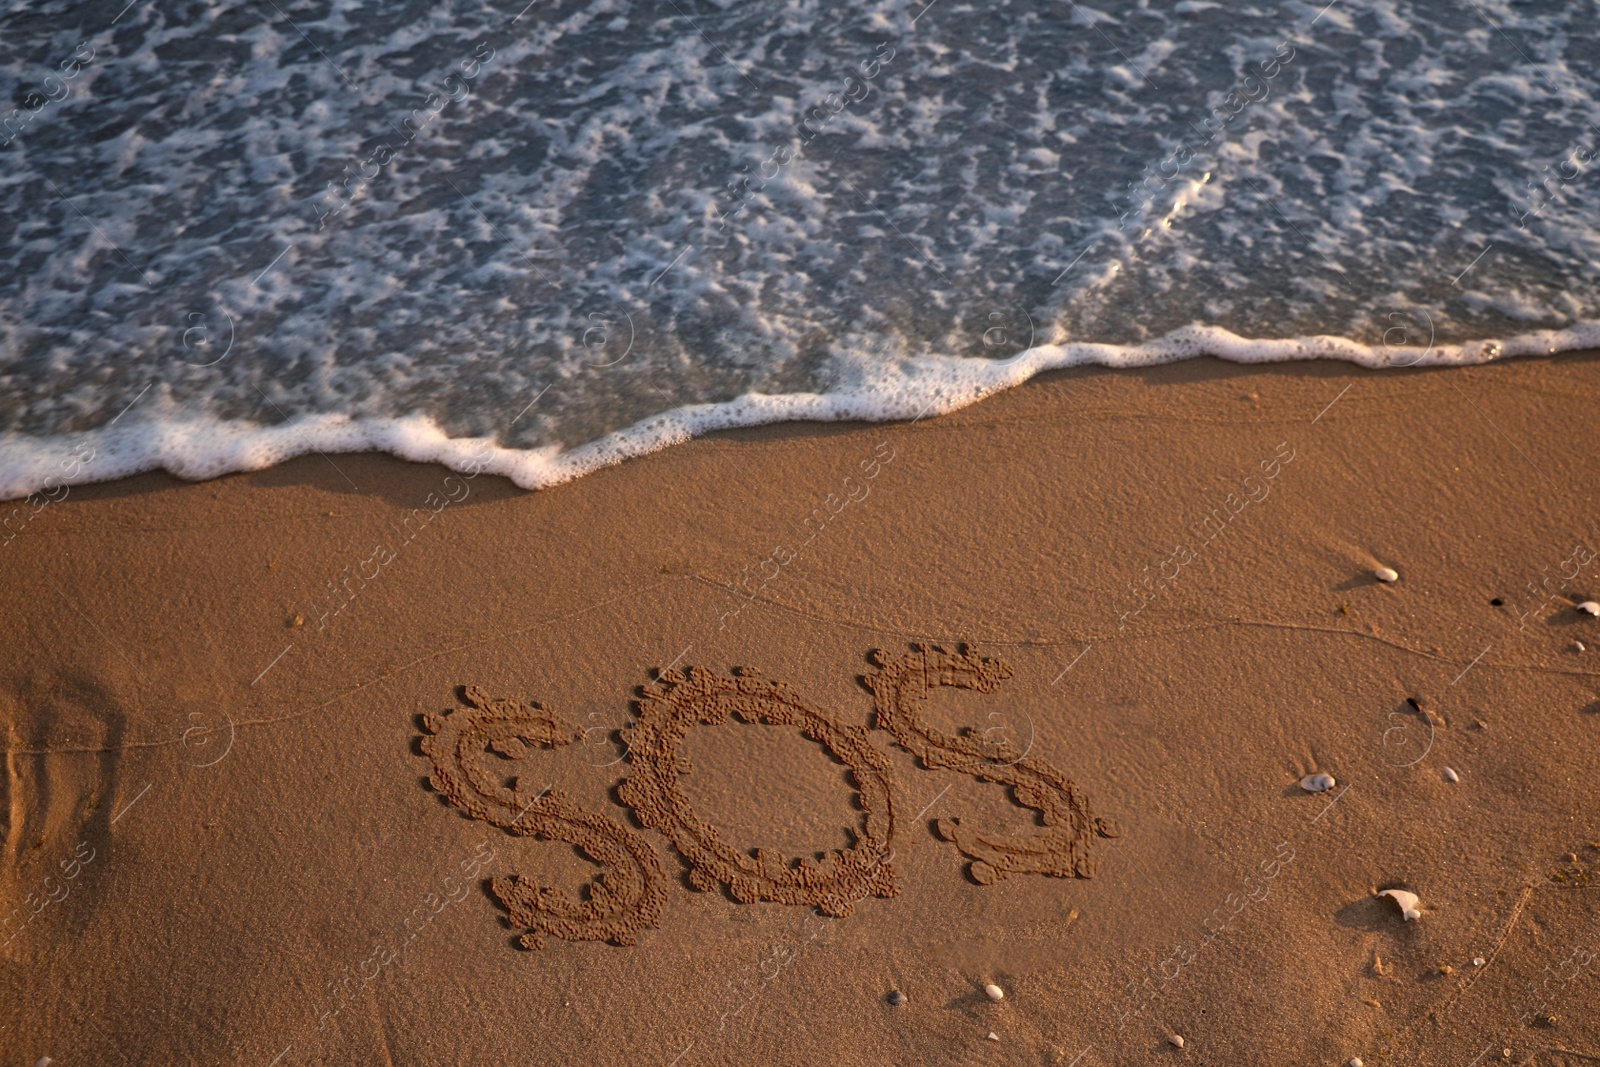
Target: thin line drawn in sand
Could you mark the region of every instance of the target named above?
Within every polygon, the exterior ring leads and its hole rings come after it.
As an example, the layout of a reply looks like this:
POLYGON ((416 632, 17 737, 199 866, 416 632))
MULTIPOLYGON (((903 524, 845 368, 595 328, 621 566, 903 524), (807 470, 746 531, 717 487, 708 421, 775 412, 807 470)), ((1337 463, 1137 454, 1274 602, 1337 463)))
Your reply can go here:
POLYGON ((895 871, 881 858, 891 854, 894 814, 889 760, 872 745, 864 728, 847 725, 807 705, 795 690, 743 667, 732 678, 698 666, 686 672, 671 668, 658 672, 656 685, 641 687, 635 724, 622 733, 632 771, 618 788, 618 795, 642 823, 666 835, 690 865, 689 883, 699 891, 711 891, 724 884, 740 903, 764 901, 813 906, 833 917, 849 916, 856 902, 869 896, 889 898, 899 893, 895 871), (746 723, 795 726, 851 769, 858 801, 866 816, 851 848, 791 861, 776 851, 758 848, 753 855, 728 844, 694 809, 679 780, 692 769, 680 746, 694 726, 724 724, 731 713, 746 723))
POLYGON ((1092 877, 1098 864, 1089 847, 1094 837, 1117 838, 1122 832, 1113 822, 1093 815, 1083 790, 1044 760, 1021 753, 1009 741, 980 738, 967 729, 952 737, 925 724, 917 712, 933 689, 946 686, 992 694, 1013 672, 1003 661, 983 657, 964 644, 953 653, 923 644, 912 644, 912 652, 898 658, 884 649, 875 649, 868 658, 880 671, 861 679, 874 696, 875 726, 888 731, 927 768, 951 768, 981 780, 1007 786, 1018 803, 1037 811, 1046 829, 1031 836, 986 834, 963 825, 957 816, 936 820, 936 831, 969 858, 968 874, 980 885, 991 885, 1014 873, 1036 873, 1054 877, 1092 877))
POLYGON ((605 941, 624 946, 635 944, 642 929, 659 927, 665 900, 665 871, 648 839, 611 819, 579 807, 558 790, 535 793, 519 779, 505 784, 482 764, 490 752, 511 762, 526 757, 535 746, 555 748, 572 743, 581 735, 576 727, 538 704, 493 698, 479 686, 468 686, 462 691, 468 708, 426 714, 421 747, 433 764, 432 787, 467 814, 520 836, 531 836, 576 845, 603 870, 589 885, 587 898, 576 900, 558 888, 544 886, 518 875, 491 878, 490 889, 507 909, 512 923, 529 931, 519 939, 525 949, 542 948, 548 936, 570 941, 605 941))
POLYGON ((1504 924, 1499 936, 1487 954, 1484 964, 1468 973, 1449 998, 1433 1013, 1440 1019, 1489 971, 1515 928, 1527 904, 1534 892, 1534 887, 1529 885, 1524 887, 1504 924))
MULTIPOLYGON (((1495 970, 1494 965, 1519 927, 1529 906, 1536 898, 1551 899, 1555 894, 1600 892, 1600 887, 1557 887, 1545 885, 1522 885, 1520 894, 1500 924, 1500 931, 1492 946, 1484 955, 1482 964, 1467 970, 1462 979, 1440 1002, 1424 1008, 1395 1031, 1391 1038, 1390 1053, 1404 1055, 1419 1066, 1447 1062, 1436 1046, 1438 1035, 1455 1031, 1447 1029, 1447 1023, 1477 983, 1495 970)), ((1477 1064, 1488 1054, 1505 1047, 1515 1047, 1519 1053, 1532 1052, 1532 1058, 1518 1058, 1518 1064, 1533 1065, 1545 1063, 1540 1053, 1575 1054, 1568 1050, 1522 1043, 1517 1039, 1549 1006, 1549 996, 1534 1009, 1521 1011, 1515 1023, 1506 1023, 1472 1063, 1477 1064)), ((1591 952, 1589 960, 1577 966, 1577 972, 1563 983, 1562 990, 1582 976, 1585 969, 1600 955, 1591 952)), ((1500 1007, 1508 1009, 1524 1001, 1507 991, 1500 994, 1500 1007)), ((1563 967, 1580 951, 1591 951, 1575 946, 1572 954, 1558 966, 1563 967)), ((1534 935, 1534 946, 1543 944, 1542 936, 1534 935)), ((1531 1033, 1522 1040, 1533 1040, 1531 1033)), ((1550 972, 1547 965, 1540 974, 1550 972)))

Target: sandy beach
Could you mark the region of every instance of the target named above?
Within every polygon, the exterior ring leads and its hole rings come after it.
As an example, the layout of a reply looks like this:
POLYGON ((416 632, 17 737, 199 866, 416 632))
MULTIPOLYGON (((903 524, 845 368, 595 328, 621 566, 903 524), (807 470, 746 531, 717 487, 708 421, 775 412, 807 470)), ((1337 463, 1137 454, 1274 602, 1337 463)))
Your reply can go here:
POLYGON ((195 485, 157 474, 85 487, 13 516, 0 560, 7 595, 0 677, 7 726, 0 1041, 6 1064, 735 1064, 1211 1064, 1580 1065, 1600 1060, 1600 788, 1600 622, 1576 606, 1600 595, 1593 418, 1600 354, 1577 353, 1445 370, 1367 371, 1325 361, 1252 367, 1201 359, 1139 371, 1060 371, 947 416, 897 424, 801 424, 716 434, 540 492, 378 455, 319 455, 195 485), (944 740, 918 754, 885 724, 889 698, 862 680, 938 650, 988 679, 907 666, 918 727, 944 740), (747 710, 782 692, 783 722, 694 721, 696 683, 747 710), (520 833, 524 814, 613 856, 601 893, 587 896, 598 869, 573 842, 520 833), (568 894, 568 916, 525 947, 542 884, 568 894), (449 796, 446 728, 486 771, 449 796), (465 686, 523 727, 502 735, 478 726, 465 686), (1414 922, 1379 890, 1416 892, 1414 922), (524 878, 522 924, 503 899, 524 878), (1321 771, 1337 784, 1314 794, 1299 782, 1321 771), (573 938, 604 927, 632 945, 573 938), (791 863, 839 850, 813 874, 791 863))

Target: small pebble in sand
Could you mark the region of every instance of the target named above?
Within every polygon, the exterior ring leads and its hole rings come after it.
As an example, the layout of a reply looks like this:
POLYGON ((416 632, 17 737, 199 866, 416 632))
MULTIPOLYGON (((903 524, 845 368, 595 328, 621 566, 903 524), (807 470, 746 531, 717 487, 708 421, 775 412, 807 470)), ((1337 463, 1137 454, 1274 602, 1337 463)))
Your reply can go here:
POLYGON ((1451 768, 1445 767, 1442 772, 1443 778, 1447 781, 1453 783, 1459 782, 1459 775, 1451 768))
POLYGON ((1591 600, 1582 602, 1577 605, 1577 610, 1591 616, 1600 616, 1600 602, 1591 600))
POLYGON ((1381 891, 1378 895, 1392 899, 1400 908, 1405 921, 1412 921, 1420 919, 1420 899, 1417 894, 1407 890, 1399 889, 1388 889, 1381 891))
POLYGON ((1394 569, 1382 566, 1377 568, 1372 572, 1374 578, 1381 582, 1392 583, 1398 580, 1399 575, 1394 569))
POLYGON ((1300 784, 1301 788, 1308 792, 1321 792, 1333 788, 1336 784, 1334 777, 1326 773, 1320 772, 1308 775, 1301 779, 1300 784))
POLYGON ((896 990, 889 993, 887 999, 888 1003, 893 1006, 902 1006, 906 1001, 906 997, 900 991, 896 990))
POLYGON ((36 1067, 49 1067, 54 1062, 51 1057, 46 1056, 41 1058, 36 1062, 36 1067))
POLYGON ((995 1032, 991 1031, 986 1035, 986 1039, 992 1041, 998 1042, 1000 1039, 995 1032))
POLYGON ((1565 862, 1574 863, 1578 862, 1578 857, 1576 853, 1570 852, 1564 855, 1565 862))
POLYGON ((1510 1059, 1513 1054, 1511 1048, 1503 1048, 1501 1051, 1501 1059, 1510 1059))
POLYGON ((993 1001, 998 1001, 1004 998, 1004 991, 997 985, 993 983, 984 985, 984 993, 993 1001))
POLYGON ((1473 958, 1472 963, 1474 967, 1480 967, 1485 965, 1486 961, 1483 957, 1479 956, 1473 958))
POLYGON ((1446 964, 1440 966, 1438 969, 1441 976, 1449 977, 1453 973, 1453 966, 1446 964))
POLYGON ((1572 652, 1583 653, 1586 649, 1583 643, 1575 640, 1570 647, 1572 652))
POLYGON ((1169 1043, 1175 1047, 1181 1049, 1186 1045, 1184 1039, 1181 1035, 1175 1034, 1171 1034, 1168 1039, 1169 1043))
POLYGON ((1364 1061, 1358 1056, 1356 1057, 1352 1057, 1348 1062, 1348 1067, 1364 1067, 1364 1061))

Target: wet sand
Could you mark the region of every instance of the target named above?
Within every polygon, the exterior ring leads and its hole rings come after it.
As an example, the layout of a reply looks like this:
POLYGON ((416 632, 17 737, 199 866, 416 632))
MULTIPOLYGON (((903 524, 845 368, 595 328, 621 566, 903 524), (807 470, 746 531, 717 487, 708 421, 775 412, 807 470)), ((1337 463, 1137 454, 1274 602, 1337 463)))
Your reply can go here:
POLYGON ((1063 371, 942 418, 892 425, 797 425, 719 434, 537 493, 381 456, 316 456, 199 485, 157 474, 77 489, 32 515, 0 553, 8 599, 0 661, 7 750, 1 1044, 16 1063, 144 1063, 1133 1064, 1345 1064, 1591 1063, 1600 1053, 1597 865, 1600 861, 1600 624, 1575 605, 1600 594, 1593 417, 1600 358, 1584 353, 1455 370, 1370 372, 1325 362, 1245 368, 1205 359, 1138 372, 1063 371), (518 875, 581 897, 596 869, 568 842, 535 840, 453 806, 434 786, 424 717, 468 711, 464 685, 497 699, 542 703, 568 743, 512 747, 488 758, 509 798, 558 794, 656 857, 659 906, 618 945, 552 935, 530 951, 492 880, 518 875), (639 687, 687 668, 754 668, 794 693, 795 722, 696 724, 682 737, 675 810, 740 855, 761 846, 791 858, 871 846, 879 881, 838 888, 831 917, 803 904, 735 899, 714 848, 701 857, 622 801, 645 768, 616 732, 633 724, 639 687), (962 644, 1010 669, 987 693, 942 685, 919 704, 924 726, 992 748, 996 766, 1049 768, 1117 837, 1047 828, 1021 792, 956 765, 928 767, 878 721, 864 677, 922 644, 957 655, 962 644), (1049 835, 1093 877, 974 868, 982 842, 1049 835), (874 824, 861 779, 804 725, 866 741, 894 819, 874 824), (1407 923, 1379 888, 1417 891, 1423 917, 1407 923), (1338 779, 1326 794, 1297 785, 1316 770, 1338 779))

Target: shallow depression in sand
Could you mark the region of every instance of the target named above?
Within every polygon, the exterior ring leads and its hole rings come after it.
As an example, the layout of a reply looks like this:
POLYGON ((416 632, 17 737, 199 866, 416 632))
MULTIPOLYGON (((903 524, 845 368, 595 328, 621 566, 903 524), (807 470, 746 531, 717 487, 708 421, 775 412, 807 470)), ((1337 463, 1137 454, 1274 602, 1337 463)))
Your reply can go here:
POLYGON ((683 744, 694 770, 680 781, 699 815, 714 825, 723 839, 741 851, 761 847, 779 850, 790 858, 852 846, 855 842, 848 830, 859 827, 862 819, 849 769, 831 758, 823 746, 803 736, 797 727, 745 724, 732 717, 724 724, 695 728, 683 744))

